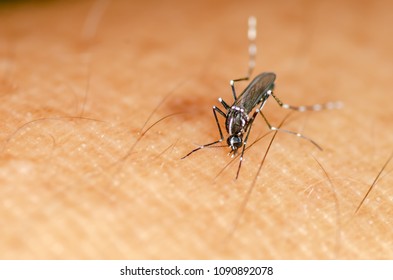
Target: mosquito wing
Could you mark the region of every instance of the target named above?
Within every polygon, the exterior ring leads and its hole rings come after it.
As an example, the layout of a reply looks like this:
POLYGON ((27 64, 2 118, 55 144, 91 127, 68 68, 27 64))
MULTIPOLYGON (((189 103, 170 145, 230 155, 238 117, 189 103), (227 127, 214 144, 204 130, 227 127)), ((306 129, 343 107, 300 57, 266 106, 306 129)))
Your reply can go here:
POLYGON ((269 72, 265 72, 260 74, 253 79, 251 83, 247 86, 240 96, 236 100, 233 105, 244 109, 247 114, 259 103, 268 97, 267 92, 268 90, 272 90, 274 86, 274 82, 276 77, 275 73, 269 72))

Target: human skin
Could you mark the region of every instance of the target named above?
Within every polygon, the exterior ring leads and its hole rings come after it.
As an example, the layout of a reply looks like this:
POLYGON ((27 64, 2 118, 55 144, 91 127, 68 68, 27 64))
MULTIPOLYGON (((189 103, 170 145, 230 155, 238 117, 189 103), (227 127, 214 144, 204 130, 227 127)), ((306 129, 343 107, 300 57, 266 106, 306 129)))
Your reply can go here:
MULTIPOLYGON (((391 1, 336 1, 232 1, 63 1, 6 3, 0 6, 0 99, 0 229, 0 259, 320 259, 393 259, 392 217, 393 209, 393 163, 388 164, 359 210, 354 213, 393 150, 391 75, 393 70, 391 1), (217 140, 219 135, 211 108, 220 105, 216 98, 221 97, 229 104, 233 101, 228 80, 243 77, 247 71, 247 19, 251 14, 258 18, 257 57, 254 75, 270 70, 277 74, 275 93, 282 101, 294 105, 307 105, 339 100, 345 105, 342 109, 292 114, 282 127, 305 134, 324 148, 320 151, 308 141, 285 133, 277 133, 260 172, 257 172, 273 132, 246 151, 240 174, 236 181, 237 161, 220 173, 231 159, 226 148, 205 149, 180 159, 197 146, 217 140)), ((289 112, 270 99, 263 110, 271 123, 277 126, 289 112)), ((250 135, 249 144, 270 130, 258 115, 250 135)), ((243 82, 235 85, 239 93, 248 83, 243 82)))

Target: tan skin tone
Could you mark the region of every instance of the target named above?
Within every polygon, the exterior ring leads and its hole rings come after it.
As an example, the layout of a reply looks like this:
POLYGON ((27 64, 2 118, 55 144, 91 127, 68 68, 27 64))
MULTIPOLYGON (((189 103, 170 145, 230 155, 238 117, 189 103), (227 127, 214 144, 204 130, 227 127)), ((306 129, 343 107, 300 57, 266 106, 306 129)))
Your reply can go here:
MULTIPOLYGON (((367 3, 334 1, 325 3, 301 1, 290 4, 286 2, 183 2, 133 3, 125 1, 55 1, 38 5, 33 3, 1 6, 1 44, 0 93, 1 98, 0 209, 0 257, 6 259, 80 259, 215 259, 219 258, 250 259, 389 259, 393 258, 392 233, 393 189, 392 162, 388 165, 356 215, 355 211, 373 181, 392 152, 392 105, 391 85, 393 37, 388 35, 391 27, 391 1, 367 3), (341 110, 292 114, 283 127, 306 134, 325 149, 321 152, 307 141, 282 133, 276 136, 258 178, 257 171, 273 133, 246 151, 239 179, 235 180, 237 162, 217 175, 230 160, 228 148, 204 149, 185 159, 179 159, 197 146, 217 140, 219 135, 211 110, 221 96, 228 104, 233 102, 228 80, 241 77, 246 73, 247 59, 246 21, 249 14, 258 17, 257 64, 254 75, 264 71, 274 71, 277 75, 275 94, 288 104, 302 105, 341 100, 346 106, 341 110), (257 182, 247 197, 254 178, 257 182), (155 123, 145 134, 140 133, 155 123)), ((269 100, 264 111, 272 124, 278 125, 289 112, 269 100)), ((249 143, 269 131, 261 117, 257 117, 249 143)), ((248 84, 244 82, 237 85, 238 92, 248 84)))

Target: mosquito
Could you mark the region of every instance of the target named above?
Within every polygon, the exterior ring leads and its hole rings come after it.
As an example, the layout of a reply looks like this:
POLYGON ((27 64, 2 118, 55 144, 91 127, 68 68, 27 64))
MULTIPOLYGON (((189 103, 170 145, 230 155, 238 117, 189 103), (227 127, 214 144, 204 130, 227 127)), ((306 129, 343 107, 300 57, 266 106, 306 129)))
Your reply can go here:
POLYGON ((318 111, 324 109, 332 109, 340 107, 342 103, 336 102, 330 102, 322 104, 316 104, 308 106, 293 106, 282 102, 274 93, 276 74, 272 72, 264 72, 256 76, 238 97, 235 88, 235 83, 249 80, 255 67, 255 60, 257 49, 255 42, 256 36, 256 18, 252 16, 248 18, 249 61, 247 77, 230 80, 230 84, 234 100, 231 106, 221 98, 218 99, 224 110, 213 105, 213 112, 220 136, 219 140, 200 146, 187 154, 182 159, 186 158, 195 152, 207 147, 220 143, 225 139, 217 116, 221 115, 225 120, 225 128, 228 135, 226 142, 227 146, 231 149, 229 153, 233 158, 241 148, 240 158, 236 176, 238 178, 247 142, 252 126, 257 115, 261 115, 270 130, 288 133, 304 139, 310 142, 320 150, 323 150, 316 142, 300 133, 276 127, 271 124, 263 113, 262 110, 271 95, 279 106, 285 109, 289 109, 302 112, 307 111, 318 111))

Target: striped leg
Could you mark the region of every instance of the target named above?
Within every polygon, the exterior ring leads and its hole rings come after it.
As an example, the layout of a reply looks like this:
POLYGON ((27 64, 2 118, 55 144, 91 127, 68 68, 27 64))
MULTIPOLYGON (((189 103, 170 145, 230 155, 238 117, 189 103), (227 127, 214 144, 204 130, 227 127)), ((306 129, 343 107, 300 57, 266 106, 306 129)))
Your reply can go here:
POLYGON ((242 78, 235 79, 230 81, 230 85, 232 89, 233 96, 235 101, 237 100, 236 91, 234 86, 236 82, 249 80, 255 67, 255 60, 257 49, 255 42, 256 36, 256 18, 252 16, 250 16, 248 20, 248 32, 249 48, 248 53, 249 51, 249 62, 247 76, 242 78))

